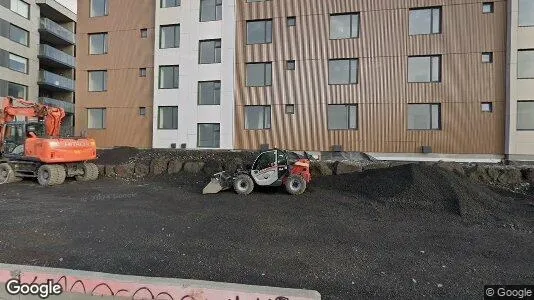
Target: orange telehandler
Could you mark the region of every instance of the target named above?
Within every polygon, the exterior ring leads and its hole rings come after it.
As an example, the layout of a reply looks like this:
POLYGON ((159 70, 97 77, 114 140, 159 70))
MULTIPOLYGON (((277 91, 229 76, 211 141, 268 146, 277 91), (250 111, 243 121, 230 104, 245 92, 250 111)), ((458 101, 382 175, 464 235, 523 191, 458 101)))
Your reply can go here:
POLYGON ((65 115, 65 111, 61 108, 50 107, 25 100, 6 97, 0 100, 0 184, 18 181, 24 178, 37 178, 40 185, 47 186, 62 184, 66 177, 74 177, 79 181, 89 181, 98 179, 98 167, 89 161, 96 159, 96 145, 94 139, 73 137, 65 138, 60 137, 61 122, 65 115), (26 121, 16 121, 16 116, 25 117, 26 121), (37 119, 32 121, 27 119, 37 119))

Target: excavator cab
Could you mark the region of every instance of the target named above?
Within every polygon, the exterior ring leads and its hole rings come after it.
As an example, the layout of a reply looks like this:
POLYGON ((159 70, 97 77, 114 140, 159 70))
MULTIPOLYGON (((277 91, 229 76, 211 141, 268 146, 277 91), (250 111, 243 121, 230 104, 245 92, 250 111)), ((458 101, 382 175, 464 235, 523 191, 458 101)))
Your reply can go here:
POLYGON ((43 137, 46 135, 45 124, 42 122, 33 122, 14 121, 5 124, 2 129, 3 133, 4 139, 3 147, 0 147, 2 154, 7 157, 19 156, 23 156, 24 154, 26 139, 36 137, 43 137))

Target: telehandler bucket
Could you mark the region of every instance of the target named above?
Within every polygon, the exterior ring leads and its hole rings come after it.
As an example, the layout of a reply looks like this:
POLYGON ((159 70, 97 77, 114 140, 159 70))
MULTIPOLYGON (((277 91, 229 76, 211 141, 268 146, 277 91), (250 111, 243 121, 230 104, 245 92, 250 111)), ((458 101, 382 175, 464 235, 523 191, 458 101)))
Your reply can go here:
POLYGON ((229 189, 233 177, 225 172, 221 172, 219 173, 214 174, 210 182, 205 186, 203 190, 203 194, 215 194, 223 190, 229 189))

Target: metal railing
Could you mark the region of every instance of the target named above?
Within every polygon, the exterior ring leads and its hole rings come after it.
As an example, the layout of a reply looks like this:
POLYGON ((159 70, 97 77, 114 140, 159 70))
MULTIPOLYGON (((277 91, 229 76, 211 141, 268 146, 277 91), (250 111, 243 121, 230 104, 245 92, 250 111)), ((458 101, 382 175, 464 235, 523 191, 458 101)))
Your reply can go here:
POLYGON ((62 26, 47 18, 41 18, 40 21, 40 28, 41 30, 45 30, 66 41, 72 44, 75 44, 75 34, 71 31, 62 26))
POLYGON ((74 91, 75 89, 75 81, 71 79, 65 77, 48 71, 42 70, 40 70, 39 73, 38 83, 40 84, 44 84, 70 91, 74 91))
POLYGON ((73 103, 55 99, 46 97, 39 97, 38 99, 38 103, 53 107, 63 108, 64 109, 66 113, 73 113, 75 112, 75 108, 73 103))
POLYGON ((43 44, 41 44, 40 47, 39 52, 39 56, 48 58, 63 64, 71 67, 74 68, 76 67, 76 62, 75 57, 72 56, 68 54, 49 45, 43 44))

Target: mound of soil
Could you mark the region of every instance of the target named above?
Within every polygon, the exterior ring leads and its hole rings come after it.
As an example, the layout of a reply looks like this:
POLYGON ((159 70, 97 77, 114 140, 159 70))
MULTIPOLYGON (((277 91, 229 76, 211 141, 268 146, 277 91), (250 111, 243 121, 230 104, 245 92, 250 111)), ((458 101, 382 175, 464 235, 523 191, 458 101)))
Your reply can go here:
POLYGON ((371 170, 364 173, 354 173, 318 178, 313 183, 313 187, 341 191, 351 196, 368 201, 375 201, 383 204, 409 208, 424 209, 432 211, 442 211, 458 215, 467 223, 497 223, 501 225, 516 227, 534 227, 534 197, 523 196, 488 187, 474 182, 442 168, 421 164, 408 164, 380 170, 371 170))

